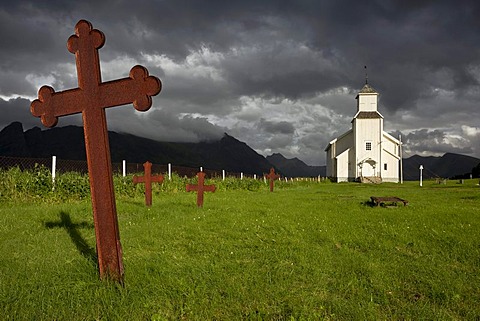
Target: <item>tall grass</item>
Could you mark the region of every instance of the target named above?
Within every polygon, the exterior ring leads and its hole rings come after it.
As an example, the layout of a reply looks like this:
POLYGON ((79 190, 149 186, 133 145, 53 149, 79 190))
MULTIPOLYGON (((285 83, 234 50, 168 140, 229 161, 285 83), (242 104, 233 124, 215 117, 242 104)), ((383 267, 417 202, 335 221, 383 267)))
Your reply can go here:
MULTIPOLYGON (((130 186, 130 179, 116 178, 117 207, 126 274, 124 287, 98 280, 95 252, 95 237, 89 199, 72 197, 63 203, 53 196, 50 203, 31 196, 20 202, 2 202, 0 207, 0 318, 7 320, 314 320, 474 320, 480 318, 480 273, 479 213, 480 189, 473 180, 462 185, 452 181, 444 186, 425 181, 423 189, 413 183, 372 185, 348 184, 325 184, 302 182, 279 184, 273 194, 261 180, 254 190, 225 187, 206 195, 203 209, 197 209, 194 194, 184 192, 183 178, 175 178, 177 186, 155 193, 152 208, 145 208, 142 186, 130 186), (369 207, 369 196, 396 196, 410 200, 410 205, 389 208, 369 207)), ((58 193, 56 185, 55 191, 44 189, 47 195, 58 193)), ((158 189, 168 186, 156 184, 158 189)))
MULTIPOLYGON (((88 175, 74 172, 61 173, 56 175, 55 181, 53 181, 49 169, 43 166, 39 166, 31 170, 22 171, 18 167, 14 167, 7 170, 0 170, 0 200, 7 202, 15 202, 22 201, 56 203, 68 201, 75 201, 88 199, 90 196, 90 188, 88 175)), ((205 184, 216 184, 217 191, 238 190, 242 190, 257 191, 267 186, 263 179, 256 180, 251 178, 246 178, 242 180, 234 177, 226 177, 226 180, 218 179, 207 179, 205 184)), ((119 174, 114 174, 113 178, 114 182, 115 194, 118 197, 134 197, 143 195, 144 191, 144 184, 133 185, 133 173, 124 177, 119 174)), ((153 183, 152 190, 154 194, 183 192, 187 183, 197 184, 197 179, 181 177, 174 172, 170 181, 166 174, 163 184, 153 183)), ((287 182, 283 181, 276 181, 276 188, 283 189, 293 187, 293 182, 287 182)), ((143 175, 141 172, 135 175, 143 175)), ((308 184, 306 181, 301 184, 308 184)))

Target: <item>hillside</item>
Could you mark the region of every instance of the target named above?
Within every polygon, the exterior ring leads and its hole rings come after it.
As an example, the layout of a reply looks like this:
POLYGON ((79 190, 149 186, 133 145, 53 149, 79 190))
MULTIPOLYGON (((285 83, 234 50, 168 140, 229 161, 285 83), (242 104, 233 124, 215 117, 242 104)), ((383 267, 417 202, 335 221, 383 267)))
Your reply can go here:
POLYGON ((283 155, 278 153, 275 153, 266 157, 267 160, 282 172, 285 176, 290 177, 315 177, 320 176, 324 177, 326 174, 326 166, 310 166, 306 164, 298 158, 287 159, 283 155))
POLYGON ((480 159, 478 158, 452 153, 447 153, 440 157, 431 156, 425 157, 415 155, 409 158, 403 160, 404 176, 405 180, 419 180, 419 166, 423 165, 424 168, 423 173, 423 178, 435 178, 439 177, 444 178, 451 178, 453 177, 471 173, 473 168, 480 163, 480 159))
MULTIPOLYGON (((288 177, 313 177, 326 175, 326 166, 310 166, 297 158, 288 159, 277 153, 264 157, 253 150, 246 144, 225 133, 221 140, 195 143, 183 143, 161 142, 124 133, 109 132, 109 137, 112 162, 120 162, 125 159, 130 163, 143 163, 147 160, 155 164, 166 164, 171 163, 178 166, 195 167, 202 166, 207 169, 224 170, 228 172, 263 175, 273 166, 282 174, 288 177)), ((83 128, 76 126, 68 126, 42 130, 37 127, 24 131, 21 123, 15 122, 0 130, 0 156, 24 157, 33 158, 49 158, 53 155, 66 160, 86 160, 84 143, 83 128)), ((448 178, 471 173, 472 169, 480 163, 480 159, 473 157, 451 153, 447 153, 440 157, 424 157, 416 155, 403 160, 404 180, 419 180, 419 165, 424 165, 423 178, 439 177, 448 178)))
MULTIPOLYGON (((177 143, 161 142, 128 134, 109 132, 109 138, 112 162, 120 162, 124 160, 134 163, 143 163, 148 160, 153 163, 160 164, 172 163, 178 166, 197 167, 202 166, 207 169, 225 170, 231 172, 262 175, 268 172, 272 166, 263 156, 258 154, 246 144, 227 134, 217 141, 194 143, 177 143)), ((48 158, 55 154, 60 159, 77 160, 86 160, 84 143, 83 128, 76 126, 57 127, 43 130, 35 127, 24 132, 22 124, 18 122, 14 122, 0 131, 0 156, 6 156, 40 158, 48 158)))

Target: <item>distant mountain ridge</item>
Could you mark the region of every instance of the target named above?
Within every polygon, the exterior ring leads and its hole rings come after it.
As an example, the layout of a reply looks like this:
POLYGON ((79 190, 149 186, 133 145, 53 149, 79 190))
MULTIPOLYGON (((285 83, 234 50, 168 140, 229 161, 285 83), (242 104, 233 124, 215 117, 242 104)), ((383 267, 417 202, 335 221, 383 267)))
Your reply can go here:
POLYGON ((452 177, 467 175, 471 173, 473 168, 480 163, 480 159, 474 157, 452 153, 447 153, 440 157, 431 156, 424 157, 417 155, 415 155, 403 160, 404 178, 406 180, 419 180, 419 168, 421 164, 424 168, 422 174, 424 178, 454 178, 452 177))
MULTIPOLYGON (((161 142, 124 133, 109 132, 109 138, 112 162, 119 162, 125 160, 132 163, 143 163, 147 160, 155 164, 166 164, 171 163, 178 166, 195 167, 202 166, 206 169, 220 170, 224 169, 228 172, 263 175, 268 172, 271 167, 275 167, 278 172, 287 177, 309 177, 326 176, 326 166, 310 166, 297 158, 288 159, 278 153, 265 157, 256 152, 246 144, 227 134, 217 141, 193 143, 181 143, 161 142)), ((53 155, 66 160, 86 160, 83 128, 76 126, 68 126, 42 130, 37 127, 24 131, 21 122, 13 122, 0 131, 0 156, 5 156, 35 158, 48 158, 53 155)), ((440 157, 424 157, 416 155, 403 160, 403 171, 405 180, 419 180, 419 165, 424 165, 423 178, 429 178, 436 177, 449 178, 471 173, 472 169, 480 163, 480 158, 451 153, 447 153, 440 157)))
POLYGON ((285 176, 290 177, 315 177, 319 176, 324 177, 326 176, 326 166, 311 166, 306 164, 298 158, 287 159, 283 155, 278 153, 275 153, 266 157, 267 160, 281 171, 285 176))
MULTIPOLYGON (((178 166, 195 167, 202 166, 206 169, 225 170, 229 172, 263 175, 263 173, 267 173, 272 166, 267 160, 244 143, 227 134, 217 141, 193 143, 179 143, 161 142, 128 134, 117 133, 109 131, 109 142, 112 162, 120 162, 124 160, 134 163, 143 163, 147 160, 156 164, 166 164, 171 163, 178 166)), ((72 160, 86 160, 83 127, 73 126, 58 127, 42 130, 37 126, 24 132, 22 123, 14 122, 0 131, 0 156, 6 156, 40 158, 48 158, 54 155, 61 159, 72 160)))

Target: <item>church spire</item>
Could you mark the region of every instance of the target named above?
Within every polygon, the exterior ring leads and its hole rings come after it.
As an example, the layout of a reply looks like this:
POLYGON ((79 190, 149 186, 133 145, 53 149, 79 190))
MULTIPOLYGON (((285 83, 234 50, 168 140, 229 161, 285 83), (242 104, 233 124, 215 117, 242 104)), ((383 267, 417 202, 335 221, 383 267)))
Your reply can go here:
POLYGON ((366 65, 364 66, 365 72, 365 84, 362 89, 361 89, 359 93, 377 93, 375 89, 368 83, 368 76, 367 67, 366 65))

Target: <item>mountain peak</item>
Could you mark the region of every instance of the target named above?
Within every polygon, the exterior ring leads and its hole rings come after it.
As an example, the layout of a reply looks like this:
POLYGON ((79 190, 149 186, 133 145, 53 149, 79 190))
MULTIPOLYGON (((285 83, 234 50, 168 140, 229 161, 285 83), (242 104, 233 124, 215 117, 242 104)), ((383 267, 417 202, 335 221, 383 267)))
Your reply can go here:
MULTIPOLYGON (((124 160, 133 163, 143 163, 147 160, 155 164, 165 165, 169 163, 175 166, 198 167, 202 166, 206 169, 223 170, 229 172, 261 175, 268 172, 272 165, 261 155, 256 152, 245 143, 225 133, 221 139, 196 143, 183 143, 161 142, 128 134, 119 133, 108 131, 112 162, 120 162, 124 160)), ((0 156, 6 156, 48 158, 54 155, 61 159, 68 160, 86 160, 83 128, 78 126, 67 126, 41 130, 40 128, 35 127, 24 132, 22 124, 18 122, 14 122, 0 131, 0 156)))
POLYGON ((281 153, 275 153, 265 158, 281 171, 285 175, 289 177, 315 177, 319 175, 324 177, 326 174, 326 170, 325 166, 309 166, 299 159, 297 157, 290 159, 285 158, 281 153))
POLYGON ((18 122, 14 122, 3 128, 0 132, 0 151, 1 155, 6 156, 26 157, 30 156, 27 146, 24 134, 23 127, 22 123, 18 122))

